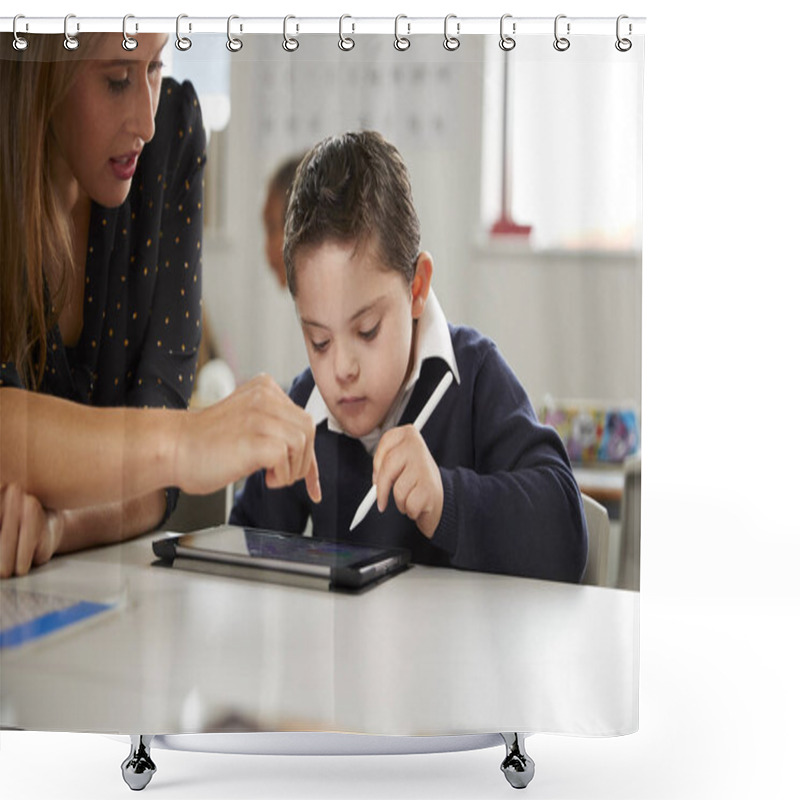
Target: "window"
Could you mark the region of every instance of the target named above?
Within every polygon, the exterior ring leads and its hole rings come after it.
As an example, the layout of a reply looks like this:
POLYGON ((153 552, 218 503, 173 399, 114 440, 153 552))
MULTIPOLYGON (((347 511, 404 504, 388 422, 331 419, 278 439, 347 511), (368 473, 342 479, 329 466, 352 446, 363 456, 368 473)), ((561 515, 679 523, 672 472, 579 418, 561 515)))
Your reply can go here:
POLYGON ((640 107, 630 107, 630 99, 642 96, 635 89, 644 76, 641 59, 617 52, 606 37, 581 37, 568 52, 556 53, 547 37, 521 38, 513 52, 505 53, 488 37, 484 95, 483 165, 481 219, 489 231, 501 215, 504 123, 507 127, 507 205, 514 222, 533 226, 531 240, 535 249, 600 250, 640 250, 641 172, 640 107), (507 108, 503 107, 504 59, 507 66, 507 108))

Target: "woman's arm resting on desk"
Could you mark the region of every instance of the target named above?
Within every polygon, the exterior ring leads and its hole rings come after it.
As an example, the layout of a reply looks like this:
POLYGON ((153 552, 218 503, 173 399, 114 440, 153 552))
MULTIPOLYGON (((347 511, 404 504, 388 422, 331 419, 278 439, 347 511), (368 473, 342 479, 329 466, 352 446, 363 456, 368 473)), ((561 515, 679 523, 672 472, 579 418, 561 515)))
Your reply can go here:
POLYGON ((0 492, 0 578, 27 574, 31 568, 47 562, 56 553, 63 553, 98 545, 123 541, 155 527, 163 516, 166 503, 165 493, 161 490, 125 503, 115 503, 70 511, 53 511, 44 509, 34 496, 23 492, 18 485, 12 484, 0 492))
POLYGON ((154 529, 163 520, 166 504, 166 498, 164 490, 158 490, 147 495, 120 503, 114 503, 58 512, 63 517, 63 535, 56 548, 56 553, 66 553, 96 545, 117 543, 154 529))
POLYGON ((46 509, 71 509, 130 501, 171 485, 194 493, 209 493, 261 468, 266 468, 269 486, 284 486, 305 478, 311 496, 318 500, 320 493, 314 448, 314 427, 310 416, 292 402, 270 377, 261 376, 246 383, 224 401, 201 411, 88 407, 49 396, 8 388, 0 389, 0 485, 18 484, 24 493, 34 495, 46 509))
POLYGON ((26 574, 32 566, 37 566, 49 560, 62 540, 64 521, 62 512, 46 512, 35 497, 24 492, 18 484, 11 484, 0 489, 0 578, 26 574))

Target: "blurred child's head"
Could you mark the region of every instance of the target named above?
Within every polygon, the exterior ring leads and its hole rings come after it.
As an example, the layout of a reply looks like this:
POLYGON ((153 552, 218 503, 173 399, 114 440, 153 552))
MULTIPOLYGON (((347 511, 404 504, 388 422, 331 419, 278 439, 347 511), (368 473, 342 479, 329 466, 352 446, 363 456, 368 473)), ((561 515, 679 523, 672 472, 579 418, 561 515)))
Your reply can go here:
POLYGON ((419 222, 414 208, 408 174, 398 151, 375 132, 360 132, 329 138, 314 147, 302 160, 293 186, 286 221, 284 252, 288 284, 296 303, 314 379, 330 411, 348 434, 362 437, 384 421, 413 364, 414 322, 422 314, 430 285, 433 263, 428 253, 419 253, 419 222))
POLYGON ((265 232, 265 253, 268 265, 272 270, 281 286, 285 288, 287 284, 286 273, 283 258, 284 236, 284 228, 291 187, 297 168, 302 160, 302 156, 294 156, 284 161, 271 176, 267 185, 267 193, 263 211, 263 220, 265 232))

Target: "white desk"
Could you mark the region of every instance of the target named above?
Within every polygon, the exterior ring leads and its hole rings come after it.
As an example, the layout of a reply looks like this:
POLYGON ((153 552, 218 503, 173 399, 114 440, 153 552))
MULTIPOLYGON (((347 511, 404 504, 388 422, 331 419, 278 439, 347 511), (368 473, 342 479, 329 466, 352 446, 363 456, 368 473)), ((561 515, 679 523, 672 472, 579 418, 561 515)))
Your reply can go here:
POLYGON ((631 732, 637 728, 639 595, 631 592, 417 566, 363 594, 352 596, 155 568, 148 537, 136 541, 59 558, 16 582, 18 586, 100 600, 126 591, 126 604, 120 611, 85 626, 0 655, 0 726, 40 730, 170 734, 219 730, 220 720, 231 714, 259 731, 323 730, 410 736, 516 731, 605 735, 631 732))

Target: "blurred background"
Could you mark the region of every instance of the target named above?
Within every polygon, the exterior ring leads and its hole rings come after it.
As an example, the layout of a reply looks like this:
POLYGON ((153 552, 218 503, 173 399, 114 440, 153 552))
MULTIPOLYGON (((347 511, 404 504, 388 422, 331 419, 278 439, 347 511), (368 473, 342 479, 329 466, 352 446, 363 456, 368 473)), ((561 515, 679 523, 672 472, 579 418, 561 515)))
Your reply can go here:
POLYGON ((552 397, 641 405, 641 53, 617 53, 604 36, 582 43, 582 59, 565 59, 546 37, 528 37, 507 55, 497 47, 497 37, 465 36, 458 51, 446 52, 437 36, 418 37, 406 52, 396 52, 387 36, 359 36, 352 52, 340 52, 336 36, 306 35, 296 53, 284 53, 279 35, 249 36, 241 52, 232 57, 224 47, 225 36, 200 37, 186 54, 170 49, 172 75, 191 79, 199 91, 210 138, 206 185, 206 223, 204 243, 204 294, 210 332, 239 382, 265 370, 286 386, 307 363, 291 300, 267 267, 263 214, 269 178, 286 161, 326 136, 356 129, 376 129, 397 146, 408 165, 422 228, 422 247, 434 254, 434 289, 450 321, 474 325, 496 341, 537 405, 552 397), (504 215, 519 227, 496 226, 504 215))

